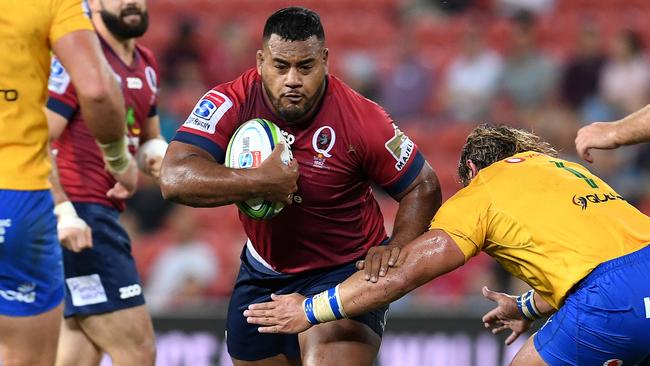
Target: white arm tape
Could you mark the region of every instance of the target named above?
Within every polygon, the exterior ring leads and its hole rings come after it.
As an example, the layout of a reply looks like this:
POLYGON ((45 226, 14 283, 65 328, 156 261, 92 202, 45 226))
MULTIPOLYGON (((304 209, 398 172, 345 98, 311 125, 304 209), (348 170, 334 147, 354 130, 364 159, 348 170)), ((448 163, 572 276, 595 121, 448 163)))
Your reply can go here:
POLYGON ((88 226, 83 219, 79 218, 74 207, 70 201, 65 201, 60 203, 55 206, 54 212, 57 217, 58 222, 57 229, 60 230, 66 228, 71 228, 84 229, 88 226))
POLYGON ((160 138, 155 138, 147 141, 138 148, 136 155, 136 159, 139 169, 144 170, 147 164, 146 160, 153 157, 164 157, 166 151, 168 146, 167 142, 160 138))

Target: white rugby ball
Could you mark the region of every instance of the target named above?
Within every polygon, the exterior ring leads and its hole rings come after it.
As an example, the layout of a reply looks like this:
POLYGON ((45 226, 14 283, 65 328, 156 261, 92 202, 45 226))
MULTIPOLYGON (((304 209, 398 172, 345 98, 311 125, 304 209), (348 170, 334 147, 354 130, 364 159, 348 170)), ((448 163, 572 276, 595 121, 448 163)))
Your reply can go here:
MULTIPOLYGON (((244 123, 237 129, 231 138, 226 151, 225 166, 237 169, 245 169, 256 168, 270 155, 277 144, 282 141, 285 143, 286 148, 281 157, 282 161, 287 165, 293 157, 286 140, 281 131, 274 123, 260 118, 255 118, 244 123)), ((237 207, 244 213, 251 218, 260 220, 270 218, 278 214, 283 209, 284 204, 280 202, 271 202, 262 198, 258 198, 236 203, 237 207)))

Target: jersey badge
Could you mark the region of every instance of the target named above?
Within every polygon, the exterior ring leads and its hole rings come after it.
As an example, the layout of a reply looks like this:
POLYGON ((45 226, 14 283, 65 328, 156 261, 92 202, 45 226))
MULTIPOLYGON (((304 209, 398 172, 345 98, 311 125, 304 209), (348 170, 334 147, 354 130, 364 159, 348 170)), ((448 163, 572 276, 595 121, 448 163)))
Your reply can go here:
POLYGON ((312 146, 317 155, 314 156, 313 165, 315 167, 321 168, 325 168, 325 163, 327 158, 331 158, 333 156, 330 153, 334 146, 336 139, 336 134, 333 128, 329 126, 322 126, 315 131, 312 137, 312 146))
POLYGON ((63 66, 57 58, 53 57, 51 61, 50 75, 48 83, 48 89, 53 92, 59 94, 64 94, 70 84, 71 80, 69 75, 63 66))
POLYGON ((389 152, 397 161, 395 165, 396 170, 401 171, 407 163, 410 157, 414 150, 414 143, 395 125, 393 125, 394 129, 394 136, 385 143, 385 147, 389 152))
POLYGON ((196 105, 192 113, 184 123, 184 126, 189 128, 213 134, 215 131, 216 126, 225 113, 233 106, 233 102, 225 94, 212 90, 203 96, 203 97, 196 105))

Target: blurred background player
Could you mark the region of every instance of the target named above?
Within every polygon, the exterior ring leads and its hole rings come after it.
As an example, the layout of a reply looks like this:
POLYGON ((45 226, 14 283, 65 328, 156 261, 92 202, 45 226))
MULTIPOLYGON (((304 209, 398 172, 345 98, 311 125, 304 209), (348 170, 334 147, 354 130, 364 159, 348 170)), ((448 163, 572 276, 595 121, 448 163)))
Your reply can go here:
POLYGON ((509 345, 536 320, 545 315, 555 314, 520 350, 510 365, 517 366, 572 365, 650 365, 650 339, 647 335, 650 316, 650 217, 639 212, 606 183, 578 164, 557 158, 555 149, 533 134, 505 126, 480 125, 470 134, 459 158, 458 173, 465 187, 444 203, 432 221, 429 231, 403 248, 396 265, 375 285, 365 282, 362 274, 356 274, 340 285, 308 299, 300 295, 274 296, 275 302, 253 305, 245 314, 251 323, 266 326, 259 331, 274 333, 297 332, 307 330, 311 325, 361 313, 394 301, 415 288, 461 266, 484 250, 513 275, 527 282, 534 289, 519 298, 483 290, 484 295, 498 303, 498 307, 482 318, 486 327, 494 327, 494 334, 510 328, 514 332, 506 341, 509 345))
POLYGON ((61 301, 64 295, 60 247, 56 235, 56 221, 53 211, 54 206, 49 189, 48 129, 43 109, 45 101, 51 49, 69 71, 70 79, 78 85, 78 99, 85 112, 90 129, 102 147, 102 154, 112 175, 127 189, 135 187, 137 176, 134 161, 126 149, 124 139, 125 129, 123 123, 115 123, 124 119, 123 100, 88 19, 83 14, 80 1, 63 0, 34 3, 16 2, 0 2, 0 51, 5 56, 0 64, 0 266, 0 360, 3 365, 52 365, 55 359, 62 309, 61 301))
MULTIPOLYGON (((58 220, 59 237, 64 248, 63 252, 66 289, 64 316, 56 365, 99 365, 103 352, 107 352, 115 365, 153 365, 155 360, 155 345, 151 319, 145 306, 139 277, 131 252, 129 236, 119 223, 119 214, 125 207, 124 200, 132 195, 135 189, 127 189, 106 172, 99 150, 93 140, 85 122, 85 110, 79 104, 78 89, 57 59, 53 59, 47 106, 47 115, 59 176, 53 175, 53 189, 58 220)), ((142 36, 148 27, 148 17, 145 0, 92 0, 88 2, 92 21, 98 34, 103 52, 121 86, 127 117, 122 120, 127 129, 129 149, 134 153, 138 151, 137 160, 140 171, 158 178, 161 161, 167 144, 161 138, 156 106, 158 86, 157 65, 151 51, 136 44, 135 38, 142 36)))
POLYGON ((242 314, 249 304, 269 300, 272 293, 300 292, 307 295, 317 293, 356 272, 355 261, 366 256, 366 278, 375 281, 398 256, 400 247, 426 230, 426 225, 440 204, 441 194, 436 176, 413 142, 394 125, 386 113, 376 104, 362 97, 327 72, 328 50, 324 45, 325 37, 319 16, 310 9, 292 7, 279 10, 267 19, 263 34, 263 48, 257 52, 257 69, 251 69, 233 81, 216 87, 204 95, 176 135, 163 162, 161 185, 165 198, 194 206, 219 206, 258 197, 292 204, 271 220, 256 221, 239 214, 249 239, 242 252, 240 272, 231 298, 227 323, 228 350, 236 365, 273 365, 302 363, 310 365, 372 365, 378 351, 386 317, 387 306, 364 314, 353 319, 318 327, 297 336, 259 334, 256 327, 248 324, 242 314), (236 170, 223 167, 224 153, 231 136, 240 124, 252 118, 264 118, 274 122, 285 132, 295 159, 287 166, 280 162, 279 154, 285 147, 281 143, 269 158, 256 169, 236 170), (392 238, 387 237, 379 207, 372 194, 370 182, 376 183, 400 203, 392 238))

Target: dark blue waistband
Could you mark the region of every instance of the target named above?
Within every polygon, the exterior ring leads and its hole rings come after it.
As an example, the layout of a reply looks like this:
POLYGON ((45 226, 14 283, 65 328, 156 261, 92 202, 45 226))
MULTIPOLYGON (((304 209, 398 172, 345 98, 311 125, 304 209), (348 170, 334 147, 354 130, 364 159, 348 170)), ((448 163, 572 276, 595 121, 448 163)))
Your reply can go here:
POLYGON ((638 262, 643 262, 650 263, 650 244, 648 246, 626 255, 609 260, 600 264, 589 274, 582 280, 580 282, 577 287, 582 287, 604 274, 621 267, 638 262))

